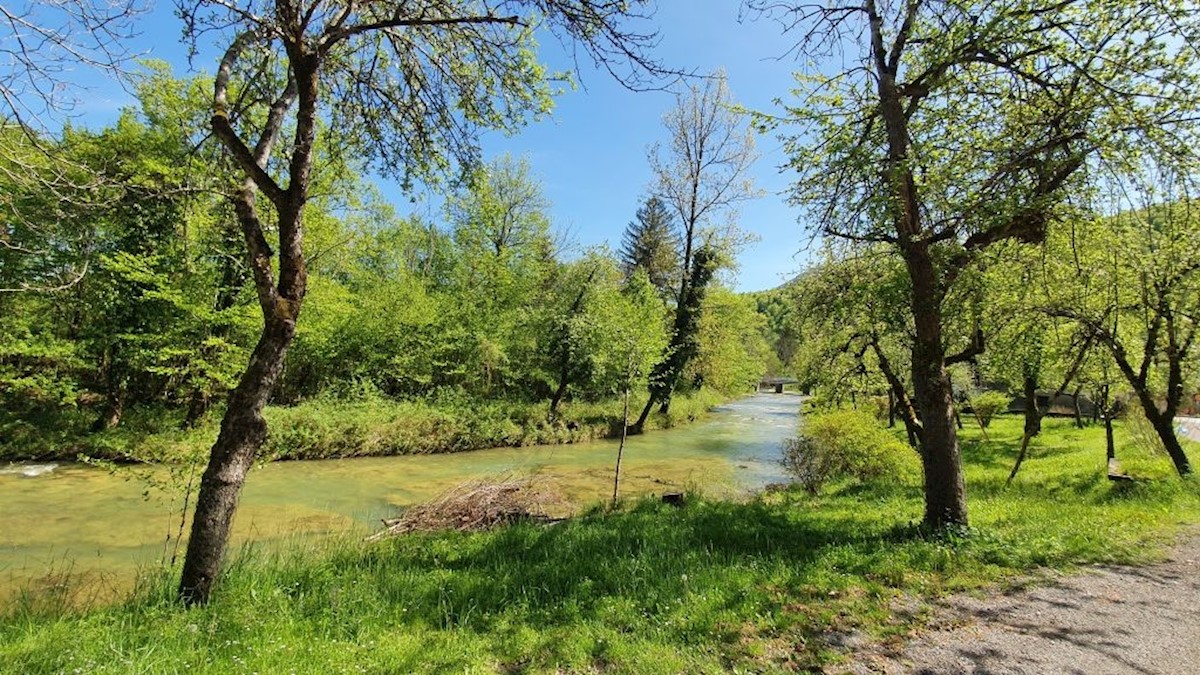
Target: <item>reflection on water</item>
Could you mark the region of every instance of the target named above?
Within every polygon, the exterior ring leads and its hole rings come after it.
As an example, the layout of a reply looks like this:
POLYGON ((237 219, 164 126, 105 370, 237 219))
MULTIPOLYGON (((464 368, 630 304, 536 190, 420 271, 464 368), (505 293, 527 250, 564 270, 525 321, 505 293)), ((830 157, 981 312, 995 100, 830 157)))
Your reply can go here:
MULTIPOLYGON (((594 503, 611 495, 612 468, 618 444, 613 440, 585 444, 497 449, 455 454, 274 463, 254 469, 249 476, 234 526, 234 544, 300 534, 375 530, 381 518, 394 515, 398 508, 428 499, 460 483, 477 478, 533 473, 553 484, 575 505, 594 503)), ((111 474, 102 469, 80 465, 19 464, 0 468, 0 594, 62 573, 103 572, 117 587, 131 583, 134 569, 171 559, 179 526, 184 477, 173 481, 166 468, 143 468, 111 474), (150 484, 178 484, 178 489, 148 488, 150 484)), ((705 423, 629 438, 623 462, 622 495, 634 495, 697 487, 714 496, 736 494, 784 479, 778 464, 781 441, 794 430, 799 396, 760 394, 719 407, 705 423)))

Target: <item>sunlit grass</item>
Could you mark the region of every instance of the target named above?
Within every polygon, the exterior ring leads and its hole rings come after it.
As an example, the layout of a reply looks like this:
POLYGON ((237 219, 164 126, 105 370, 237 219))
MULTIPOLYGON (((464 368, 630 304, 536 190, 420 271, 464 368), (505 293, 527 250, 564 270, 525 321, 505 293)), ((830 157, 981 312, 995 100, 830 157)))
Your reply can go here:
POLYGON ((993 422, 987 443, 970 427, 962 432, 973 530, 958 538, 928 538, 914 526, 922 511, 919 486, 834 485, 818 498, 787 490, 740 503, 692 499, 682 510, 643 500, 611 513, 600 509, 555 526, 520 525, 487 533, 415 535, 369 546, 349 539, 245 551, 227 573, 213 604, 185 612, 172 601, 172 577, 148 577, 133 599, 115 606, 76 611, 32 598, 11 608, 0 626, 0 670, 15 672, 511 672, 682 672, 779 671, 815 667, 837 658, 835 636, 858 632, 886 640, 905 634, 927 615, 923 599, 1001 581, 1038 567, 1065 568, 1091 562, 1142 562, 1155 558, 1182 524, 1200 522, 1200 489, 1174 476, 1166 458, 1141 454, 1122 441, 1119 452, 1127 470, 1142 479, 1126 486, 1106 480, 1102 427, 1075 430, 1068 421, 1049 420, 1012 487, 1003 486, 1019 441, 1021 420, 1003 417, 993 422))

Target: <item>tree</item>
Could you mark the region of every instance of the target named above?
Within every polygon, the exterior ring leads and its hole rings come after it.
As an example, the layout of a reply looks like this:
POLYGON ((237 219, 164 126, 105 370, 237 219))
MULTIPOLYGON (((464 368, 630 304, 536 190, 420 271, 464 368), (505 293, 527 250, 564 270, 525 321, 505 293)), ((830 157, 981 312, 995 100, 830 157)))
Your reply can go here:
POLYGON ((657 196, 650 196, 637 211, 636 219, 628 224, 622 238, 622 245, 619 255, 625 275, 630 278, 637 270, 644 270, 651 282, 664 300, 672 297, 677 289, 676 281, 679 277, 681 249, 681 243, 674 219, 663 200, 657 196))
POLYGON ((695 356, 685 371, 683 381, 725 392, 741 392, 752 391, 765 375, 770 348, 764 336, 766 318, 756 312, 753 298, 736 293, 720 285, 714 285, 705 296, 698 324, 699 345, 695 356))
POLYGON ((887 392, 889 417, 898 414, 905 427, 910 445, 919 450, 920 417, 911 400, 909 378, 905 372, 911 343, 911 323, 903 308, 910 291, 907 276, 898 261, 881 247, 875 247, 841 258, 831 249, 826 260, 809 270, 797 280, 796 301, 797 319, 808 339, 797 361, 799 374, 836 404, 848 389, 852 397, 864 379, 867 386, 863 393, 887 392))
POLYGON ((738 203, 758 196, 758 192, 747 174, 756 157, 753 133, 735 110, 724 72, 718 71, 696 84, 689 85, 685 93, 677 96, 675 106, 662 118, 670 138, 666 148, 656 144, 649 151, 649 161, 655 177, 654 190, 678 217, 682 235, 682 255, 679 266, 681 279, 675 296, 681 300, 686 295, 695 251, 702 241, 711 244, 715 251, 735 238, 731 223, 722 231, 716 222, 719 217, 731 217, 738 203))
POLYGON ((1144 186, 1144 190, 1126 192, 1143 197, 1141 207, 1077 225, 1071 240, 1054 240, 1060 254, 1055 276, 1063 283, 1059 295, 1045 308, 1049 315, 1075 321, 1089 338, 1104 347, 1137 400, 1180 476, 1192 472, 1191 463, 1176 434, 1174 422, 1189 383, 1200 377, 1200 262, 1200 223, 1193 202, 1168 183, 1144 186), (1088 265, 1089 286, 1063 282, 1064 276, 1074 272, 1081 260, 1088 265))
MULTIPOLYGON (((999 3, 856 2, 800 3, 748 0, 750 7, 775 16, 800 33, 797 51, 812 59, 836 50, 849 52, 843 70, 809 76, 803 103, 787 110, 803 131, 785 138, 791 168, 801 175, 793 190, 794 202, 809 207, 813 222, 827 236, 889 245, 904 264, 912 285, 908 304, 915 332, 910 355, 915 406, 920 417, 925 483, 925 525, 933 529, 964 526, 968 519, 948 364, 964 357, 947 351, 944 303, 957 278, 987 249, 1004 240, 1039 242, 1058 219, 1067 194, 1089 175, 1088 167, 1100 162, 1120 172, 1141 153, 1154 152, 1173 158, 1191 158, 1195 145, 1196 51, 1176 49, 1175 45, 1195 43, 1200 17, 1176 0, 1145 2, 1014 0, 999 3)), ((775 118, 762 116, 761 128, 774 128, 775 118)))
POLYGON ((606 68, 630 67, 629 80, 657 71, 645 54, 654 37, 627 31, 623 20, 636 16, 642 3, 577 0, 482 1, 434 0, 419 4, 284 0, 233 5, 215 0, 193 0, 179 8, 192 40, 215 34, 226 46, 217 69, 213 89, 211 127, 244 176, 232 200, 248 251, 251 273, 263 319, 262 333, 230 401, 201 483, 179 590, 180 598, 187 604, 207 602, 217 578, 241 487, 268 430, 261 412, 283 367, 307 291, 308 265, 304 250, 305 215, 318 145, 374 160, 381 169, 407 178, 431 174, 458 161, 470 163, 477 157, 476 132, 480 127, 513 130, 531 113, 546 112, 551 101, 546 72, 536 60, 533 46, 534 20, 580 47, 606 68))
POLYGON ((671 343, 651 378, 650 399, 632 430, 639 434, 652 406, 659 403, 662 411, 667 411, 674 388, 691 358, 696 354, 696 324, 707 284, 724 258, 737 243, 736 228, 729 222, 722 232, 713 221, 721 215, 732 218, 736 203, 757 196, 757 191, 746 174, 756 157, 752 132, 735 111, 723 72, 718 72, 676 98, 676 106, 663 117, 671 140, 666 151, 659 145, 652 146, 649 157, 656 181, 656 190, 679 217, 683 240, 679 282, 671 343), (703 283, 692 277, 697 271, 703 275, 703 283), (699 260, 699 250, 705 250, 704 260, 699 260), (693 292, 692 283, 702 286, 693 292))
POLYGON ((647 402, 634 425, 628 430, 632 433, 641 433, 651 410, 655 404, 660 404, 664 412, 685 369, 698 353, 700 345, 699 324, 707 288, 716 270, 717 264, 717 255, 713 249, 702 245, 694 254, 685 294, 681 296, 676 310, 669 343, 660 360, 651 371, 648 386, 649 394, 647 402))

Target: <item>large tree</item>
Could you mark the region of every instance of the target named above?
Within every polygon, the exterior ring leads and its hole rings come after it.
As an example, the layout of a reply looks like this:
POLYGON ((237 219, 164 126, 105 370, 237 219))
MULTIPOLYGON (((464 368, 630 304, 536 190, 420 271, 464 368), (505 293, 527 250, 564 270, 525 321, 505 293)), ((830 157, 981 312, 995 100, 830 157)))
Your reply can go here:
POLYGON ((797 51, 811 58, 841 52, 845 67, 804 75, 803 102, 787 111, 803 130, 785 140, 797 179, 794 201, 809 207, 814 226, 828 236, 890 245, 903 262, 911 283, 908 304, 914 331, 911 360, 914 405, 920 418, 925 488, 925 525, 935 529, 967 525, 968 516, 947 363, 958 358, 947 349, 944 303, 957 278, 987 249, 1006 239, 1038 243, 1056 220, 1070 189, 1089 176, 1089 169, 1103 162, 1108 169, 1121 170, 1144 151, 1181 159, 1190 157, 1195 146, 1196 51, 1177 46, 1195 44, 1200 18, 1185 2, 1174 0, 1018 0, 948 3, 919 0, 857 0, 820 3, 748 0, 749 6, 769 13, 800 34, 797 51))
POLYGON ((318 146, 375 160, 380 169, 405 177, 418 176, 477 158, 476 131, 481 127, 515 130, 529 114, 545 112, 551 103, 547 72, 535 59, 534 32, 540 25, 578 46, 611 71, 619 68, 628 81, 654 68, 644 55, 654 36, 629 32, 623 22, 639 13, 644 2, 585 0, 434 0, 364 3, 330 0, 281 0, 234 3, 218 0, 184 2, 180 12, 193 39, 214 39, 224 45, 213 84, 211 129, 239 167, 242 178, 232 200, 247 247, 251 273, 263 319, 263 331, 237 386, 233 391, 200 488, 179 593, 186 604, 207 602, 220 568, 240 490, 268 430, 261 412, 281 371, 306 294, 308 274, 304 245, 305 217, 318 146))
POLYGON ((650 149, 649 158, 655 178, 655 190, 678 216, 682 245, 676 307, 671 340, 652 379, 649 398, 632 430, 639 433, 654 404, 666 412, 679 377, 697 352, 695 344, 699 315, 689 315, 692 305, 697 313, 706 291, 703 287, 692 290, 693 283, 702 286, 692 275, 701 271, 706 283, 737 246, 740 237, 733 219, 739 202, 756 197, 758 193, 748 172, 756 157, 753 133, 741 115, 737 112, 723 72, 717 72, 688 87, 687 91, 676 98, 676 105, 662 118, 670 138, 665 148, 657 144, 650 149), (699 259, 701 249, 706 253, 704 261, 699 259))

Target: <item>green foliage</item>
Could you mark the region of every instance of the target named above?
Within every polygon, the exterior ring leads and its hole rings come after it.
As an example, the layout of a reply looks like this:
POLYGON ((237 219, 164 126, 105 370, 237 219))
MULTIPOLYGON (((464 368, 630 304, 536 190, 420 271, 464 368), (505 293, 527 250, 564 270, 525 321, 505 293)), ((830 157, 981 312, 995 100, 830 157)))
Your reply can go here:
POLYGON ((682 244, 675 220, 665 203, 658 196, 650 196, 636 212, 636 219, 628 224, 622 237, 622 244, 619 256, 625 274, 631 277, 636 270, 642 270, 663 299, 674 298, 678 291, 681 269, 682 244))
POLYGON ((995 391, 984 391, 969 397, 969 403, 981 427, 988 428, 994 416, 1007 409, 1011 401, 1011 396, 995 391))
POLYGON ((912 484, 920 469, 916 456, 912 449, 881 426, 872 415, 856 411, 841 410, 804 416, 799 434, 785 442, 782 461, 785 468, 805 490, 812 494, 818 494, 824 486, 834 479, 850 479, 865 483, 872 482, 880 484, 891 483, 902 485, 912 484))
POLYGON ((736 294, 721 286, 714 286, 705 296, 698 323, 699 345, 695 358, 690 362, 685 372, 684 381, 697 382, 724 392, 741 392, 753 390, 766 372, 770 349, 764 336, 766 322, 763 316, 755 311, 754 303, 749 297, 736 294))

